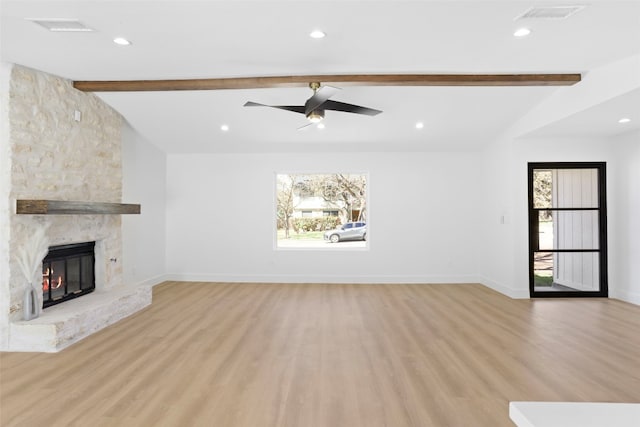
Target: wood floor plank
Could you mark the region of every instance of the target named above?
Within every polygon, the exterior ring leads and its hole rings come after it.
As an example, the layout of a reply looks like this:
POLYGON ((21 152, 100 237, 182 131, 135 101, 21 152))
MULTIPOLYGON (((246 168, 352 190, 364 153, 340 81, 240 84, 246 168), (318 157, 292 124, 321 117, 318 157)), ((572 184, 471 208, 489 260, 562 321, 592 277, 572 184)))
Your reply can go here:
POLYGON ((0 353, 0 426, 128 426, 339 427, 512 426, 507 414, 509 400, 640 402, 640 307, 614 300, 594 299, 511 300, 480 285, 233 284, 168 282, 155 287, 152 306, 56 354, 0 353))

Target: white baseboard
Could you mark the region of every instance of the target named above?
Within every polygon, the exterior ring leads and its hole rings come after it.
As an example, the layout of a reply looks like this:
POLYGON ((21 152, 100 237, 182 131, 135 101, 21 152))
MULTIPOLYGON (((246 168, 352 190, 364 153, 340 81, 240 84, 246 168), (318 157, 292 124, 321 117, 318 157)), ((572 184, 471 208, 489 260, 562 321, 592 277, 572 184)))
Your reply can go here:
POLYGON ((616 299, 640 306, 640 293, 637 293, 625 291, 616 291, 610 293, 610 297, 616 299))
POLYGON ((487 287, 514 299, 526 299, 530 298, 529 289, 514 289, 494 281, 481 275, 478 282, 487 287))
POLYGON ((469 275, 457 276, 426 276, 392 275, 387 276, 381 275, 367 275, 349 276, 341 275, 337 276, 325 275, 233 275, 223 274, 219 275, 201 274, 167 274, 165 280, 169 280, 195 282, 226 282, 249 283, 329 283, 382 284, 405 283, 418 284, 427 283, 432 284, 441 283, 445 284, 468 283, 478 283, 478 277, 469 275))
POLYGON ((514 299, 529 299, 529 289, 514 289, 506 286, 482 276, 469 275, 455 276, 427 276, 393 275, 386 276, 380 275, 337 276, 321 275, 255 275, 203 274, 189 274, 175 273, 161 276, 155 279, 158 283, 165 281, 205 282, 258 283, 344 283, 367 284, 397 284, 401 283, 416 284, 449 284, 478 283, 514 299))

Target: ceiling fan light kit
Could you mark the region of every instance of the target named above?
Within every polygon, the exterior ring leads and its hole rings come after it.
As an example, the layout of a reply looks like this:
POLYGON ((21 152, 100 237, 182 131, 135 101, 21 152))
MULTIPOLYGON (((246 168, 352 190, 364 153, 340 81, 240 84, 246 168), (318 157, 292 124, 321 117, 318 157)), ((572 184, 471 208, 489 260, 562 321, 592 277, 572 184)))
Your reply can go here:
POLYGON ((323 120, 324 116, 324 110, 322 110, 318 109, 311 112, 307 115, 307 119, 311 122, 313 123, 317 123, 323 120))

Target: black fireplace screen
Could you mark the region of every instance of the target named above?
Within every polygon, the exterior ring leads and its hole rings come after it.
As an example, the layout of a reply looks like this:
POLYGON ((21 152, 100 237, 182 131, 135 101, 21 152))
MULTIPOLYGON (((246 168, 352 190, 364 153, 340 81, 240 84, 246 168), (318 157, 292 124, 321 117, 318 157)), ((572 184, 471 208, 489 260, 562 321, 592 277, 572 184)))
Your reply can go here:
POLYGON ((95 274, 94 270, 95 258, 94 254, 95 242, 81 243, 51 247, 48 254, 43 261, 43 308, 48 307, 91 292, 95 289, 95 274))

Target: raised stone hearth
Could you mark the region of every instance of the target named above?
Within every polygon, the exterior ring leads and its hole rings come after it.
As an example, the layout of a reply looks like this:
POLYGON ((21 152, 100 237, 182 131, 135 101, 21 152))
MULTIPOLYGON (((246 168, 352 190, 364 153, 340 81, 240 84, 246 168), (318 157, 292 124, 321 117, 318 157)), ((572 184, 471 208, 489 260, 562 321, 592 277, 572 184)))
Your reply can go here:
POLYGON ((145 286, 137 286, 111 290, 107 292, 103 291, 97 291, 79 298, 46 309, 39 318, 28 321, 21 321, 13 322, 10 326, 10 335, 11 351, 56 352, 146 307, 151 304, 151 287, 145 286))

